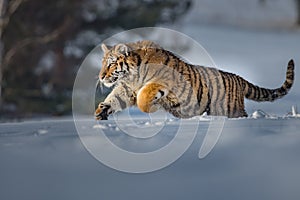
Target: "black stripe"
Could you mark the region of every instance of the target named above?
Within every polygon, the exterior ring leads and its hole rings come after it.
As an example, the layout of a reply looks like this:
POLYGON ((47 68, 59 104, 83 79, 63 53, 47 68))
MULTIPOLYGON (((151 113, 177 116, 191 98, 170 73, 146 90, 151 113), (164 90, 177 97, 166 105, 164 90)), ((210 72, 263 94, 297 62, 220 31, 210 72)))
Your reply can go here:
POLYGON ((186 89, 187 82, 186 81, 182 82, 184 83, 184 85, 182 89, 182 90, 178 96, 177 94, 179 100, 182 96, 183 96, 184 92, 186 89))
POLYGON ((292 84, 287 82, 285 84, 287 89, 290 89, 292 86, 292 84))
POLYGON ((259 87, 257 87, 258 91, 257 94, 258 92, 257 97, 258 95, 257 100, 259 100, 260 102, 261 98, 261 88, 259 87))
POLYGON ((124 62, 124 63, 126 67, 127 72, 129 72, 129 65, 125 59, 124 62))
POLYGON ((232 110, 232 116, 234 117, 237 110, 236 108, 237 106, 237 88, 238 90, 237 86, 236 75, 232 75, 231 77, 232 77, 233 84, 232 95, 234 95, 233 98, 233 102, 234 102, 232 110))
POLYGON ((192 75, 190 66, 187 64, 184 66, 187 72, 187 73, 184 74, 184 76, 188 76, 188 80, 191 84, 191 77, 192 75))
POLYGON ((193 93, 193 89, 191 86, 188 93, 188 95, 185 102, 187 102, 182 105, 189 105, 187 104, 191 103, 191 97, 193 93))
POLYGON ((138 81, 140 77, 140 75, 141 67, 138 67, 137 69, 137 73, 135 77, 137 78, 136 81, 138 81))
MULTIPOLYGON (((220 90, 220 86, 219 88, 220 83, 218 77, 219 74, 218 73, 215 69, 211 69, 211 71, 215 77, 216 84, 217 88, 215 88, 216 92, 216 101, 213 103, 215 103, 214 106, 216 109, 217 111, 217 103, 220 103, 219 98, 220 90)), ((221 106, 220 106, 221 108, 223 107, 221 106)), ((222 112, 223 114, 223 111, 222 112)))
POLYGON ((177 70, 175 69, 176 65, 176 63, 179 61, 175 60, 175 66, 174 64, 171 66, 169 67, 172 67, 172 72, 173 78, 177 79, 175 78, 178 77, 174 75, 178 74, 177 70))
POLYGON ((268 95, 267 94, 266 89, 262 89, 263 100, 267 100, 268 95))
POLYGON ((294 75, 293 72, 291 72, 287 74, 286 79, 289 80, 293 80, 294 79, 294 75))
POLYGON ((182 62, 179 62, 178 65, 178 71, 177 69, 178 73, 180 73, 182 76, 183 74, 183 66, 182 62))
POLYGON ((208 101, 204 111, 205 113, 206 111, 207 115, 210 115, 210 112, 211 100, 209 92, 208 91, 207 97, 208 95, 208 101))
POLYGON ((223 104, 224 105, 225 98, 226 94, 226 89, 224 92, 222 96, 221 95, 221 88, 222 84, 224 88, 223 89, 224 91, 225 87, 224 78, 222 74, 222 72, 220 72, 221 77, 222 81, 222 83, 220 83, 219 88, 220 88, 219 92, 220 92, 218 101, 220 101, 222 112, 223 113, 225 112, 224 108, 223 104))
POLYGON ((278 98, 278 91, 276 90, 272 90, 272 94, 271 97, 272 95, 272 100, 270 101, 272 101, 278 98))
POLYGON ((249 98, 252 93, 252 87, 248 82, 246 83, 248 87, 248 90, 245 96, 247 98, 249 98))
POLYGON ((266 89, 267 96, 267 100, 270 101, 272 101, 272 95, 273 91, 269 89, 266 89))
POLYGON ((177 72, 178 70, 179 64, 179 60, 177 59, 175 59, 175 65, 173 65, 173 67, 177 72))
POLYGON ((139 67, 142 61, 142 60, 139 54, 136 54, 137 60, 137 67, 139 67))
POLYGON ((167 58, 164 62, 163 64, 165 65, 169 65, 168 64, 170 60, 170 59, 169 55, 166 53, 167 58))
POLYGON ((231 85, 231 80, 229 76, 227 74, 226 79, 227 77, 228 87, 228 91, 227 89, 228 93, 228 100, 227 105, 228 115, 230 118, 230 114, 231 108, 230 110, 231 95, 230 95, 232 90, 231 85))
POLYGON ((180 74, 179 79, 180 77, 180 81, 187 81, 185 77, 184 70, 184 64, 182 67, 182 62, 179 66, 179 70, 178 73, 180 74))
POLYGON ((254 92, 253 99, 256 100, 257 98, 257 94, 258 94, 257 90, 257 86, 255 85, 253 90, 251 91, 254 92))
POLYGON ((206 111, 209 116, 211 113, 211 99, 214 93, 215 92, 211 82, 212 82, 208 72, 209 68, 205 67, 202 67, 203 73, 205 77, 208 89, 208 106, 206 106, 206 111))
POLYGON ((199 107, 201 102, 203 91, 203 86, 201 78, 199 78, 199 84, 197 92, 197 101, 199 105, 199 107))
POLYGON ((207 71, 207 68, 205 67, 200 68, 203 70, 204 71, 202 71, 206 81, 208 88, 209 92, 212 93, 213 91, 212 85, 211 84, 211 80, 209 79, 209 75, 207 71))
MULTIPOLYGON (((225 76, 224 72, 222 73, 221 74, 221 75, 223 83, 224 89, 225 91, 224 92, 223 101, 226 101, 227 90, 225 76)), ((228 116, 228 112, 229 111, 225 112, 225 108, 222 106, 224 114, 227 114, 228 116)))
POLYGON ((129 97, 131 96, 131 93, 128 88, 126 84, 122 83, 121 84, 125 91, 126 96, 129 97))
POLYGON ((206 82, 209 82, 208 73, 207 72, 207 68, 205 67, 201 67, 204 77, 205 75, 206 82))
POLYGON ((119 102, 122 109, 124 109, 128 106, 126 106, 126 102, 119 97, 120 96, 115 95, 115 97, 119 102))
POLYGON ((107 71, 108 70, 111 68, 112 64, 111 62, 107 67, 107 71))
POLYGON ((142 82, 143 84, 149 72, 149 67, 147 64, 145 67, 146 69, 143 75, 142 82))
POLYGON ((241 82, 241 78, 237 75, 235 75, 237 83, 238 87, 239 85, 238 90, 241 92, 243 92, 243 86, 241 82))
POLYGON ((282 87, 278 89, 278 91, 280 95, 281 96, 286 93, 286 90, 282 87))
POLYGON ((193 66, 193 68, 195 75, 195 85, 196 87, 200 85, 201 78, 200 73, 197 67, 195 66, 193 66))
POLYGON ((250 97, 251 99, 255 99, 256 94, 256 90, 255 85, 251 84, 249 84, 251 87, 251 92, 250 97))

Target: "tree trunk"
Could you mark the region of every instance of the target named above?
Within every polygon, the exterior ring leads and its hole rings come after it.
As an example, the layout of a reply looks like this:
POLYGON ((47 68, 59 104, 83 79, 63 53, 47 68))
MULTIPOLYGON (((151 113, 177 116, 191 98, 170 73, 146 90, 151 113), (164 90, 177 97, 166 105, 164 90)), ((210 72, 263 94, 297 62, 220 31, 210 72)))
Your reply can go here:
MULTIPOLYGON (((3 45, 4 47, 2 39, 4 38, 2 38, 3 32, 3 28, 2 24, 0 24, 0 110, 1 112, 2 104, 2 89, 3 85, 2 87, 3 74, 2 76, 3 71, 3 67, 2 63, 3 59, 3 45)), ((1 19, 3 19, 4 9, 4 0, 0 0, 0 15, 1 19)), ((0 21, 0 23, 4 23, 1 21, 0 21)))
POLYGON ((297 24, 300 25, 300 0, 296 0, 297 12, 297 24))
POLYGON ((4 0, 0 0, 0 110, 1 110, 3 103, 3 90, 2 92, 3 86, 3 72, 5 67, 4 60, 5 55, 4 54, 4 49, 3 34, 6 28, 10 21, 11 16, 16 12, 19 7, 25 0, 8 0, 10 1, 4 0))
POLYGON ((0 38, 0 112, 2 107, 2 101, 3 103, 2 98, 2 86, 3 88, 2 83, 3 77, 2 73, 3 71, 2 67, 3 51, 3 45, 2 38, 0 38))

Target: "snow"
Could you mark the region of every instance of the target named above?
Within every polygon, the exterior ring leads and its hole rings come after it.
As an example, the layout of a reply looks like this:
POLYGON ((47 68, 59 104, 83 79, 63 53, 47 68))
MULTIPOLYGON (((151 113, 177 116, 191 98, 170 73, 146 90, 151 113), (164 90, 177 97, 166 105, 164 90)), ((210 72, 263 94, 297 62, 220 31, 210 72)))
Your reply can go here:
MULTIPOLYGON (((299 158, 300 148, 299 119, 259 119, 255 120, 249 119, 225 120, 223 131, 218 142, 211 152, 203 159, 198 159, 198 153, 210 121, 200 121, 196 119, 187 120, 189 124, 200 123, 194 142, 180 158, 169 166, 154 172, 143 174, 134 174, 119 172, 104 165, 91 156, 82 144, 78 136, 72 119, 31 121, 25 122, 0 124, 0 191, 0 199, 97 199, 188 199, 281 199, 298 200, 300 196, 299 188, 300 182, 300 162, 299 158)), ((113 130, 118 126, 114 120, 110 120, 98 123, 92 119, 87 118, 80 121, 92 125, 83 127, 87 132, 86 138, 96 141, 99 133, 92 131, 104 128, 108 131, 106 135, 112 142, 124 149, 138 152, 149 151, 162 146, 169 142, 174 136, 169 130, 176 127, 180 121, 166 121, 167 128, 161 133, 145 141, 145 139, 131 138, 122 132, 113 130)), ((148 128, 147 120, 140 124, 141 128, 148 128)), ((186 135, 180 141, 187 140, 186 135)), ((130 123, 126 123, 130 128, 130 123)))
POLYGON ((41 58, 38 64, 38 66, 34 71, 34 72, 36 75, 40 75, 45 72, 49 72, 49 71, 53 70, 55 62, 55 53, 53 51, 49 51, 45 53, 41 58))
POLYGON ((264 118, 273 119, 271 118, 276 119, 276 116, 271 116, 263 111, 262 110, 258 110, 254 112, 251 116, 251 117, 255 119, 264 118))

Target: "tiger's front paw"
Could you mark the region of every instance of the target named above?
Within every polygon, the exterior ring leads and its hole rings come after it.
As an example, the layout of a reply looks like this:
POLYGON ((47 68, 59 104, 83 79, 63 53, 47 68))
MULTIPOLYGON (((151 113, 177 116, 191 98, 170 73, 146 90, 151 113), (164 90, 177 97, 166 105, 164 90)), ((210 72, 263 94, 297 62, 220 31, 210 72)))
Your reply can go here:
POLYGON ((112 107, 108 104, 106 104, 102 102, 102 103, 99 104, 98 107, 95 112, 95 116, 97 120, 107 120, 109 115, 110 114, 112 113, 111 108, 112 107))

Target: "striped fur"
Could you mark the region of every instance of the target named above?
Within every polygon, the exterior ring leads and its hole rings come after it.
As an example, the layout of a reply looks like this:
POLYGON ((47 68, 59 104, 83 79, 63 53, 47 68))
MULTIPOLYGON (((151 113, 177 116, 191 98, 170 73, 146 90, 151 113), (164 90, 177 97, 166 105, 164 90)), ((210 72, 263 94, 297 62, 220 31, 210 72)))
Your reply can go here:
POLYGON ((140 41, 135 43, 119 44, 112 47, 108 47, 103 44, 102 48, 104 52, 103 65, 99 75, 100 82, 109 87, 113 86, 114 88, 104 101, 100 103, 95 112, 96 119, 106 119, 111 113, 122 110, 131 106, 136 106, 141 110, 145 112, 154 112, 159 109, 163 109, 179 118, 187 118, 203 114, 205 112, 209 115, 236 117, 246 117, 247 114, 244 108, 244 97, 256 101, 273 101, 286 95, 292 86, 294 79, 294 63, 292 59, 288 64, 285 81, 281 87, 276 89, 267 89, 254 85, 237 75, 212 68, 189 64, 183 61, 171 52, 161 48, 156 44, 150 41, 140 41))

